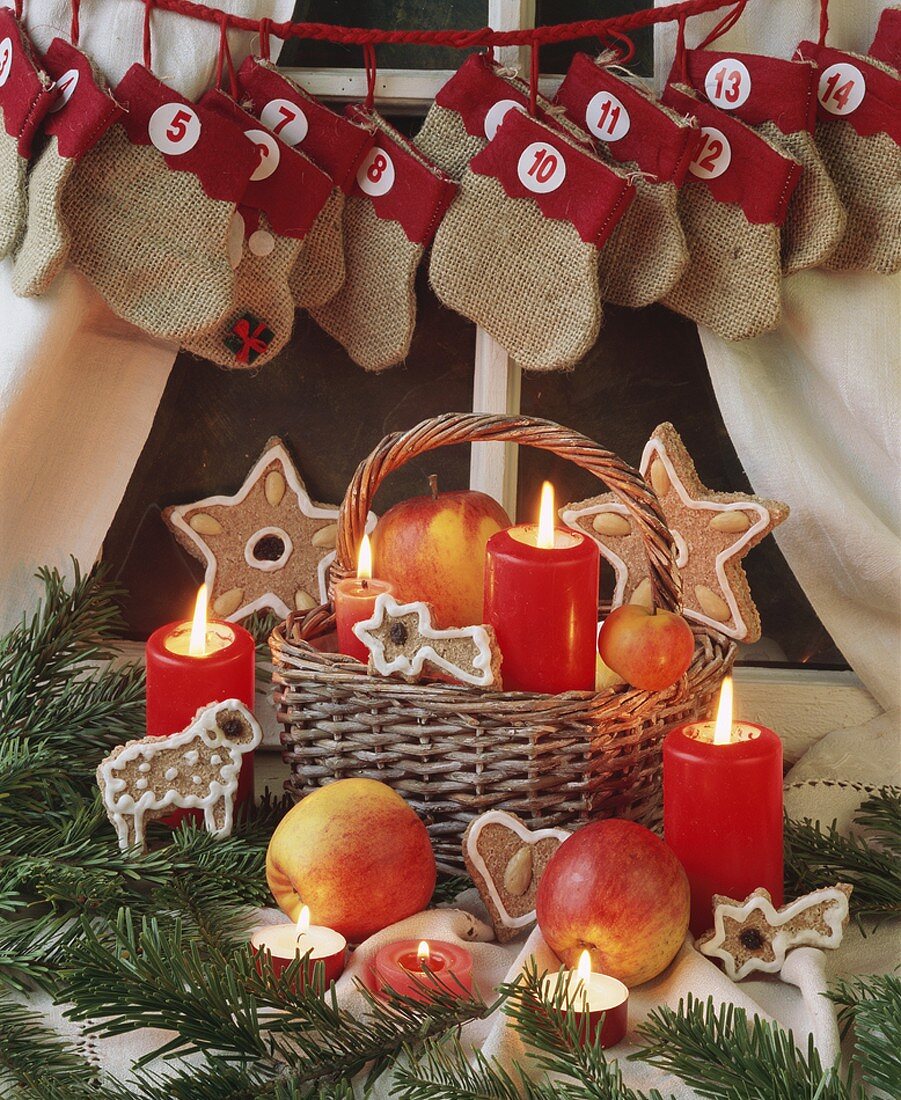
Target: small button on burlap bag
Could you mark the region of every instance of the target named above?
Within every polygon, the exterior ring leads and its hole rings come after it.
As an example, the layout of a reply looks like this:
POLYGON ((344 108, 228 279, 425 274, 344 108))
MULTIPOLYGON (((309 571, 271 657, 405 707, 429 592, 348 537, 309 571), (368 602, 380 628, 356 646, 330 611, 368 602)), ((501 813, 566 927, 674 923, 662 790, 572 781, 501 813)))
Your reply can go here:
POLYGON ((27 204, 27 172, 35 137, 56 96, 51 77, 37 63, 32 47, 17 18, 9 8, 3 7, 0 11, 0 128, 0 260, 14 250, 24 230, 27 204))
POLYGON ((263 124, 287 144, 299 148, 332 179, 333 185, 330 195, 316 219, 289 281, 297 307, 308 309, 323 305, 338 292, 346 279, 343 234, 343 214, 346 197, 352 190, 358 168, 374 144, 374 133, 320 103, 266 60, 246 58, 238 71, 238 80, 241 97, 263 124))
POLYGON ((44 121, 45 144, 29 171, 27 218, 24 234, 16 251, 11 286, 18 296, 40 296, 46 291, 66 262, 72 235, 62 215, 62 195, 79 161, 122 115, 122 109, 111 95, 101 74, 82 52, 59 37, 51 42, 44 58, 44 66, 57 85, 59 97, 44 121))
POLYGON ((571 368, 593 345, 602 320, 598 287, 598 253, 634 195, 634 187, 588 151, 567 139, 559 130, 517 110, 508 111, 493 138, 464 170, 459 193, 439 228, 433 244, 430 268, 431 285, 442 302, 484 328, 527 370, 550 370, 571 368))
POLYGON ((135 64, 125 75, 114 93, 127 112, 79 162, 62 194, 62 216, 72 235, 69 259, 93 284, 115 313, 157 337, 183 341, 218 324, 232 307, 235 278, 228 252, 228 235, 236 208, 260 155, 232 122, 186 99, 157 80, 145 66, 135 64))
POLYGON ((317 218, 332 191, 332 181, 299 150, 288 146, 217 88, 203 95, 200 105, 230 121, 258 151, 260 161, 250 178, 236 215, 231 242, 235 280, 232 307, 221 324, 184 342, 183 346, 194 354, 228 368, 260 367, 274 357, 287 343, 293 330, 295 306, 288 280, 317 218), (270 335, 264 340, 253 332, 261 326, 270 335))
POLYGON ((742 122, 698 99, 688 87, 668 84, 662 100, 676 111, 697 117, 704 139, 689 169, 689 173, 679 195, 679 213, 689 246, 689 265, 676 287, 663 301, 667 306, 729 340, 749 339, 777 326, 781 315, 781 268, 780 227, 784 221, 789 201, 801 175, 801 167, 742 122))
POLYGON ((881 14, 875 36, 868 52, 869 57, 882 62, 897 70, 901 69, 901 7, 887 7, 881 14))
POLYGON ((798 48, 798 56, 815 61, 819 68, 817 121, 814 139, 848 213, 846 232, 825 265, 831 270, 863 270, 890 275, 901 267, 901 83, 897 71, 885 64, 862 55, 846 52, 804 41, 798 48))
POLYGON ((353 190, 346 200, 344 215, 346 281, 329 303, 309 311, 317 323, 343 345, 352 359, 367 370, 379 371, 403 361, 408 352, 416 320, 415 274, 424 253, 456 190, 455 184, 370 107, 349 106, 349 118, 375 129, 375 144, 358 169, 353 190))
POLYGON ((678 215, 677 196, 699 141, 698 126, 659 103, 640 84, 615 76, 608 66, 581 53, 576 54, 555 98, 571 120, 594 134, 600 153, 629 173, 637 193, 598 258, 601 299, 637 309, 660 299, 674 287, 689 261, 688 248, 678 215))
POLYGON ((845 232, 846 214, 837 190, 818 151, 813 136, 816 113, 817 68, 809 62, 741 53, 726 53, 706 49, 686 50, 684 64, 677 60, 671 80, 678 81, 683 73, 696 92, 721 110, 730 112, 768 140, 772 145, 801 164, 804 171, 791 199, 781 234, 783 272, 787 274, 822 265, 835 250, 845 232))

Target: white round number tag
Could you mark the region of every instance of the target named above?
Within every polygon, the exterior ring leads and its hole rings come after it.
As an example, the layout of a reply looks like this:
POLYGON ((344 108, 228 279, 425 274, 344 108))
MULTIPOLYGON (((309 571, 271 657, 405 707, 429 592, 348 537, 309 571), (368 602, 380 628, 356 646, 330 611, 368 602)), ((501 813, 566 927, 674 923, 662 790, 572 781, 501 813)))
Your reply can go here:
POLYGON ((5 37, 0 44, 0 88, 7 82, 11 71, 13 55, 13 45, 10 37, 5 37))
POLYGON ((514 109, 524 111, 521 104, 511 99, 502 99, 493 104, 486 114, 484 122, 484 130, 486 138, 490 141, 494 138, 501 123, 509 111, 514 109))
POLYGON ((277 168, 280 160, 280 152, 277 141, 268 131, 256 129, 245 131, 245 135, 256 147, 260 155, 259 163, 250 177, 250 181, 261 181, 272 175, 277 168))
POLYGON ((722 175, 727 169, 731 161, 731 147, 727 138, 720 130, 713 127, 703 127, 701 131, 703 142, 690 166, 691 173, 697 177, 704 179, 711 179, 722 175))
POLYGON ((268 102, 261 112, 260 118, 264 126, 275 134, 288 145, 293 147, 303 142, 308 132, 308 120, 300 107, 285 99, 275 99, 268 102))
POLYGON ((554 191, 562 185, 566 176, 566 163, 564 157, 555 147, 545 142, 534 142, 527 146, 520 155, 517 166, 518 177, 526 188, 537 193, 546 193, 554 191))
POLYGON ((63 74, 56 82, 57 99, 50 109, 50 113, 55 113, 62 109, 70 100, 77 86, 80 75, 78 69, 72 68, 63 74))
POLYGON ((585 119, 588 129, 599 139, 606 142, 615 142, 626 136, 630 129, 631 121, 627 109, 617 97, 606 91, 600 91, 594 95, 587 105, 585 119))
POLYGON ((739 60, 732 58, 726 58, 712 65, 705 76, 705 93, 712 104, 723 110, 735 110, 747 101, 751 91, 751 78, 747 67, 739 60))
POLYGON ((360 188, 365 194, 375 197, 387 194, 393 186, 395 181, 395 169, 391 156, 384 150, 374 146, 358 169, 357 182, 360 188))
POLYGON ((834 115, 842 116, 850 114, 858 108, 863 100, 866 92, 866 83, 864 75, 856 66, 846 63, 836 63, 822 71, 820 76, 818 90, 818 100, 826 111, 834 115))
POLYGON ((187 153, 196 145, 201 133, 201 123, 197 114, 190 106, 179 103, 168 103, 162 105, 153 112, 148 125, 148 131, 151 142, 164 154, 179 155, 187 153))

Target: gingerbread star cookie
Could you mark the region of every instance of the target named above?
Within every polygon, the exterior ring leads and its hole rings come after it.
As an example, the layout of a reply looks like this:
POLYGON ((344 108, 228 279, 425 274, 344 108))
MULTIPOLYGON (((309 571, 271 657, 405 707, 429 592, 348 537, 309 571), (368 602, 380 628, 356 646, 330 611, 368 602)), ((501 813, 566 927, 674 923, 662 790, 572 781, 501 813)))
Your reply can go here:
POLYGON ((501 690, 501 656, 493 628, 485 625, 448 629, 433 629, 430 606, 423 602, 400 603, 388 592, 376 597, 372 618, 354 624, 354 633, 369 651, 369 670, 384 676, 399 675, 412 682, 442 674, 460 683, 501 690))
MULTIPOLYGON (((701 483, 692 460, 674 427, 667 422, 656 428, 641 457, 640 472, 655 490, 675 542, 677 567, 682 578, 684 615, 741 642, 755 642, 761 635, 760 621, 740 559, 790 514, 786 504, 745 494, 712 492, 701 483)), ((650 604, 651 588, 645 546, 625 506, 610 492, 560 508, 563 523, 592 537, 615 571, 614 608, 626 602, 650 604)))
POLYGON ((774 908, 769 892, 763 888, 753 891, 743 902, 720 895, 713 895, 714 928, 699 938, 698 947, 702 954, 722 960, 730 978, 735 982, 755 971, 778 973, 782 969, 787 951, 798 946, 838 948, 849 919, 849 899, 853 889, 850 885, 839 883, 834 886, 814 891, 778 909, 774 908))
MULTIPOLYGON (((215 615, 234 622, 260 609, 268 608, 284 617, 292 610, 307 610, 327 601, 328 569, 335 557, 338 507, 312 501, 282 440, 273 437, 238 491, 233 496, 215 495, 193 503, 166 508, 162 516, 186 550, 205 564, 211 607, 215 615)), ((366 529, 371 530, 376 520, 373 515, 366 529)))

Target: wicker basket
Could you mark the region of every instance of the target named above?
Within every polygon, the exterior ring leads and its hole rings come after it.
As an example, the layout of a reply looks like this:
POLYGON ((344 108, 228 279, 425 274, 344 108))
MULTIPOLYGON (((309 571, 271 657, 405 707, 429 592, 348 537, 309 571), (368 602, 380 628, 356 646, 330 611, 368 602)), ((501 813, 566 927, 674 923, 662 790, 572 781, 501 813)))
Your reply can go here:
MULTIPOLYGON (((285 787, 298 797, 341 777, 371 777, 390 784, 413 805, 428 825, 440 868, 462 869, 461 836, 471 818, 492 807, 518 813, 531 827, 574 827, 600 816, 625 816, 652 825, 659 821, 661 740, 673 725, 708 715, 720 682, 733 663, 736 647, 718 634, 697 629, 694 660, 684 678, 664 692, 647 692, 623 686, 601 692, 574 692, 558 695, 488 691, 442 683, 412 684, 370 675, 360 662, 334 652, 334 620, 330 605, 293 615, 270 637, 284 760, 293 768, 285 787)), ((439 447, 470 442, 512 442, 551 451, 594 473, 628 509, 646 542, 656 603, 674 610, 681 604, 671 536, 652 490, 635 470, 591 440, 546 420, 471 414, 448 414, 386 437, 356 471, 341 508, 333 581, 353 573, 357 547, 375 491, 389 474, 409 460, 439 447)))

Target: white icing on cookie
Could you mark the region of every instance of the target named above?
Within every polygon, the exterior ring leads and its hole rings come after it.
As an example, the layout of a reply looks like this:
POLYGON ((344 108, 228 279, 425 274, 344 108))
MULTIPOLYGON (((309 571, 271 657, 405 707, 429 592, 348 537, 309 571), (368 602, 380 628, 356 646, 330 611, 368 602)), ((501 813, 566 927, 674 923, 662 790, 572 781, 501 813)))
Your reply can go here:
POLYGON ((543 839, 554 838, 564 842, 571 834, 564 829, 552 828, 532 831, 506 812, 493 810, 481 814, 471 825, 466 838, 467 854, 474 867, 485 883, 486 888, 497 910, 501 924, 511 928, 521 928, 533 923, 536 918, 534 910, 517 917, 511 916, 506 909, 484 859, 478 849, 477 843, 480 835, 485 826, 492 823, 498 824, 512 831, 526 843, 532 845, 543 839))
MULTIPOLYGON (((586 533, 577 521, 582 517, 610 513, 630 518, 629 510, 625 505, 614 502, 599 505, 595 504, 581 508, 564 508, 561 513, 561 519, 566 525, 582 534, 586 533)), ((619 607, 624 601, 626 584, 628 583, 628 567, 624 560, 612 550, 607 543, 603 543, 604 557, 613 566, 615 577, 615 586, 612 601, 612 607, 619 607)), ((591 535, 595 541, 600 542, 597 535, 591 535)))
POLYGON ((165 779, 170 781, 175 779, 178 777, 179 773, 178 769, 174 767, 169 767, 164 774, 165 779))

